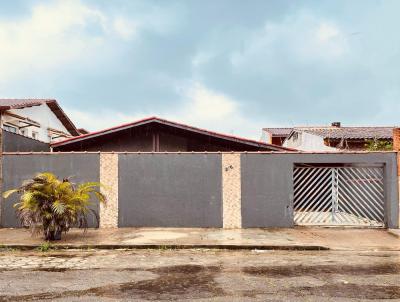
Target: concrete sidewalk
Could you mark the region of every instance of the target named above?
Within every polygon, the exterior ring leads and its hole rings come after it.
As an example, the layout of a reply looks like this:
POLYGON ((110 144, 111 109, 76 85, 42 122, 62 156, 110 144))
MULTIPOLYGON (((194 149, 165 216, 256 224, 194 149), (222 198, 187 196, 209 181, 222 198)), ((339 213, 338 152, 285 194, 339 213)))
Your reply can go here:
MULTIPOLYGON (((308 228, 299 227, 284 229, 238 229, 234 230, 222 229, 178 228, 130 228, 108 229, 89 229, 85 234, 82 230, 74 229, 67 234, 63 234, 63 239, 53 244, 60 248, 98 248, 102 249, 123 248, 202 248, 257 249, 306 250, 321 250, 325 249, 338 250, 400 250, 400 237, 386 230, 380 229, 308 228)), ((26 229, 0 229, 0 247, 33 249, 43 243, 42 237, 32 237, 26 229)))

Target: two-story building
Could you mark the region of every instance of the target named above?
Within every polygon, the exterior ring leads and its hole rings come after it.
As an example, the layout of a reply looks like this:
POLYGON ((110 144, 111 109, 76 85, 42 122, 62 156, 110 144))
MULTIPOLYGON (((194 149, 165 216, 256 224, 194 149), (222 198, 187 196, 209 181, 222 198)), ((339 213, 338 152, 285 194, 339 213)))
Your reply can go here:
POLYGON ((75 136, 80 134, 78 130, 59 105, 56 100, 50 99, 0 99, 1 128, 8 132, 17 134, 47 143, 55 142, 61 140, 75 136))
POLYGON ((80 133, 72 122, 58 104, 56 100, 50 99, 0 99, 0 128, 1 136, 0 145, 0 150, 4 152, 19 152, 42 151, 50 151, 50 143, 52 143, 79 135, 80 133))

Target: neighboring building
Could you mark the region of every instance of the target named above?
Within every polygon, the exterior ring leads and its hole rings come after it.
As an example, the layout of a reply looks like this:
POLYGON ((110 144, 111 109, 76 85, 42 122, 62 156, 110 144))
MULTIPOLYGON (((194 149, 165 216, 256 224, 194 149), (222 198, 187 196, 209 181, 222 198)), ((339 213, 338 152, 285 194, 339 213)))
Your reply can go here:
POLYGON ((294 151, 280 146, 218 133, 178 123, 155 117, 152 117, 142 120, 83 135, 58 142, 52 144, 53 151, 97 151, 136 152, 140 151, 144 152, 209 151, 294 151))
POLYGON ((282 145, 285 147, 292 148, 303 151, 338 151, 342 150, 361 151, 369 149, 368 145, 376 143, 378 146, 377 148, 387 149, 391 148, 393 137, 393 129, 396 127, 342 127, 340 123, 336 122, 331 124, 331 126, 313 127, 293 127, 285 139, 282 145))
POLYGON ((294 128, 263 128, 262 131, 262 135, 261 140, 264 142, 276 145, 282 146, 285 140, 289 135, 293 129, 294 128))
POLYGON ((54 142, 75 136, 80 135, 77 129, 58 104, 56 100, 44 99, 0 99, 0 118, 1 128, 5 131, 31 138, 42 142, 49 143, 54 142))

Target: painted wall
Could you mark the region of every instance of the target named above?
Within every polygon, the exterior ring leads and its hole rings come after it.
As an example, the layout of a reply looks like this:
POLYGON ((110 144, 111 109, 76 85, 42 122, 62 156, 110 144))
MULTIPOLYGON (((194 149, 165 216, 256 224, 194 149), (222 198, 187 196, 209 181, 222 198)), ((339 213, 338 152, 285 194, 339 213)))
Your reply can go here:
MULTIPOLYGON (((99 181, 99 154, 66 154, 42 155, 38 154, 32 155, 10 155, 4 154, 2 160, 3 183, 2 188, 3 192, 10 189, 15 188, 21 185, 23 181, 32 178, 37 172, 51 172, 55 174, 60 178, 71 177, 72 181, 78 182, 99 181)), ((1 199, 0 224, 3 227, 20 227, 19 222, 15 215, 15 210, 12 205, 17 201, 17 195, 14 195, 7 200, 1 199)), ((98 225, 94 215, 90 213, 89 218, 89 227, 95 227, 98 225)), ((98 214, 98 205, 92 207, 98 214)))
POLYGON ((263 130, 262 129, 262 134, 260 140, 261 141, 267 143, 271 143, 272 141, 272 134, 270 132, 263 130))
POLYGON ((273 136, 270 132, 263 129, 262 131, 262 135, 261 136, 260 141, 271 144, 282 146, 287 136, 283 135, 284 136, 273 136))
POLYGON ((293 227, 292 185, 289 177, 291 165, 282 159, 282 153, 277 156, 272 156, 272 154, 250 154, 246 155, 242 154, 241 159, 241 188, 242 194, 241 198, 242 206, 241 210, 242 214, 242 225, 244 228, 253 227, 293 227))
POLYGON ((298 137, 297 141, 293 135, 290 138, 286 139, 283 145, 285 147, 292 148, 303 151, 317 151, 332 152, 336 152, 339 150, 338 149, 331 147, 327 146, 324 144, 324 140, 322 137, 304 132, 296 132, 298 133, 298 137))
POLYGON ((51 150, 49 144, 39 141, 17 134, 9 132, 2 130, 2 144, 3 152, 41 152, 39 151, 47 152, 51 150))
POLYGON ((293 226, 293 184, 292 177, 294 164, 303 163, 317 164, 342 163, 379 164, 384 164, 385 200, 386 223, 389 228, 398 228, 399 213, 397 173, 397 155, 393 152, 389 153, 363 153, 309 154, 290 153, 286 154, 253 154, 255 153, 242 154, 241 159, 242 181, 242 223, 243 227, 266 227, 277 226, 289 227, 293 226))
MULTIPOLYGON (((374 164, 384 165, 385 201, 385 220, 388 227, 397 229, 399 221, 399 204, 397 166, 397 156, 396 152, 376 153, 342 153, 322 154, 288 153, 173 153, 166 154, 158 153, 151 154, 123 153, 116 154, 118 159, 114 164, 117 170, 114 174, 117 181, 104 184, 107 186, 117 184, 111 191, 116 195, 114 208, 118 210, 118 226, 123 227, 222 227, 229 217, 224 216, 225 212, 233 217, 239 213, 241 226, 245 228, 254 227, 293 227, 293 167, 297 164, 332 164, 345 163, 374 164), (231 154, 234 158, 230 161, 222 162, 222 157, 231 154), (224 212, 224 204, 233 207, 224 212), (229 199, 235 203, 229 205, 229 199), (241 154, 236 159, 235 154, 241 154)), ((65 154, 54 154, 13 155, 5 153, 2 159, 3 169, 3 191, 21 185, 22 180, 31 178, 36 172, 49 171, 56 173, 59 177, 75 176, 76 181, 97 181, 101 179, 98 153, 85 153, 65 154)), ((12 205, 15 200, 9 200, 1 203, 1 224, 5 227, 14 227, 18 226, 12 205)), ((105 172, 115 169, 111 165, 105 172)), ((93 219, 91 226, 96 225, 93 219)))
POLYGON ((167 227, 222 227, 222 214, 221 155, 216 154, 119 154, 119 227, 148 227, 152 226, 167 227))
MULTIPOLYGON (((50 142, 47 128, 52 128, 57 130, 62 131, 68 134, 68 131, 61 122, 47 105, 43 104, 44 105, 30 107, 19 109, 13 109, 8 111, 24 117, 27 117, 39 123, 40 123, 41 128, 33 127, 27 127, 23 129, 27 132, 25 135, 31 137, 32 137, 32 131, 38 132, 38 135, 37 139, 44 142, 50 142)), ((6 122, 10 120, 14 120, 16 119, 10 116, 4 115, 3 122, 6 122)), ((56 139, 52 141, 57 141, 61 139, 56 139)))

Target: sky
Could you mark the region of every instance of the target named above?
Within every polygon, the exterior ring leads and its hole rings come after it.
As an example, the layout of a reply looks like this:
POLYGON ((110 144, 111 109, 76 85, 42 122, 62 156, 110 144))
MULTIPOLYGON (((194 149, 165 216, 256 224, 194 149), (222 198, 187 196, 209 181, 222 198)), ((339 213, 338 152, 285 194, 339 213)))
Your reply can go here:
POLYGON ((318 0, 312 1, 258 0, 180 0, 141 1, 129 0, 56 0, 47 1, 23 0, 0 0, 0 98, 56 98, 77 126, 93 131, 150 116, 156 116, 216 131, 258 139, 263 127, 306 125, 326 125, 339 120, 344 125, 399 125, 400 111, 400 1, 396 0, 318 0))

